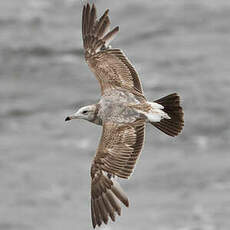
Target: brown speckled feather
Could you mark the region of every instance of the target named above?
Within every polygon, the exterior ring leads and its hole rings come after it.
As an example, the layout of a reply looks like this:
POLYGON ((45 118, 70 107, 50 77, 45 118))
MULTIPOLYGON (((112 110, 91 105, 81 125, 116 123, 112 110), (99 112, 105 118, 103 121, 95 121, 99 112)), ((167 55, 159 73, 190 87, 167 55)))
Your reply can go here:
POLYGON ((149 122, 165 133, 171 136, 177 135, 182 129, 184 124, 183 113, 178 94, 173 94, 158 100, 153 103, 148 102, 143 94, 142 87, 137 72, 123 52, 119 49, 113 49, 108 46, 119 30, 118 26, 110 30, 109 10, 106 10, 104 14, 97 20, 96 7, 88 4, 84 6, 82 14, 82 35, 86 61, 99 82, 101 89, 101 99, 97 105, 97 111, 92 121, 88 116, 86 120, 99 124, 95 122, 96 115, 103 127, 103 131, 97 151, 91 166, 91 209, 92 223, 93 227, 99 226, 103 223, 107 224, 109 220, 115 221, 115 215, 121 215, 121 202, 128 208, 129 204, 128 198, 115 180, 115 176, 128 179, 134 170, 136 162, 141 152, 144 140, 145 123, 149 122), (153 117, 156 115, 159 120, 153 117))
POLYGON ((135 166, 136 161, 140 154, 144 139, 145 124, 143 120, 138 120, 130 124, 117 124, 109 122, 103 125, 103 131, 100 143, 96 154, 95 161, 100 162, 101 168, 105 171, 122 178, 128 178, 131 174, 135 166))
POLYGON ((106 176, 105 172, 110 173, 107 175, 115 175, 122 178, 128 178, 134 170, 135 164, 140 154, 143 144, 144 138, 145 124, 143 120, 137 120, 136 122, 129 124, 120 124, 108 123, 104 124, 102 135, 98 149, 91 167, 91 176, 92 180, 91 185, 91 212, 93 228, 97 225, 100 226, 103 221, 106 225, 110 216, 111 221, 115 221, 115 214, 121 215, 120 201, 126 206, 129 207, 129 202, 127 197, 119 185, 108 176, 106 176))
POLYGON ((116 213, 121 216, 121 212, 120 201, 127 207, 129 206, 129 202, 127 197, 119 186, 112 179, 105 175, 100 166, 96 161, 94 161, 91 168, 91 210, 92 224, 94 228, 98 225, 99 227, 103 221, 106 225, 110 217, 111 221, 115 221, 115 217, 116 213))
POLYGON ((102 95, 103 95, 105 90, 113 88, 113 89, 120 88, 128 91, 132 93, 136 96, 141 100, 145 101, 141 84, 138 75, 136 71, 128 59, 120 49, 110 49, 108 46, 109 43, 114 37, 117 33, 120 27, 115 27, 114 29, 107 33, 110 23, 108 15, 108 10, 106 10, 103 16, 98 20, 96 18, 96 9, 93 3, 92 8, 88 3, 87 6, 84 6, 82 16, 82 33, 85 52, 85 57, 88 64, 90 68, 100 83, 102 95))

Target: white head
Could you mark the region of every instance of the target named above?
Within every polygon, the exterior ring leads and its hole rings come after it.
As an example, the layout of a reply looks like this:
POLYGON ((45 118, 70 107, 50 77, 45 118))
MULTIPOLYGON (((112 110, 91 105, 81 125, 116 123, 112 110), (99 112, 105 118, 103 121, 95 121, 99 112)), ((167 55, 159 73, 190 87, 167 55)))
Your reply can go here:
POLYGON ((90 105, 82 107, 75 113, 67 117, 66 117, 65 121, 68 121, 74 119, 82 119, 87 120, 91 122, 95 122, 95 121, 97 117, 97 116, 96 112, 97 108, 95 104, 91 105, 90 105))

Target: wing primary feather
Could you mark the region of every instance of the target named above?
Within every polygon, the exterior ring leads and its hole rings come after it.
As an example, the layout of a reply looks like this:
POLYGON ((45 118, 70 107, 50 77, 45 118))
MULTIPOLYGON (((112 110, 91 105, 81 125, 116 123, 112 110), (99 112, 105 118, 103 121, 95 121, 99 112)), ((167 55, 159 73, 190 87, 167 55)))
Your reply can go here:
POLYGON ((88 3, 86 7, 85 18, 85 36, 88 35, 89 30, 88 32, 89 25, 90 13, 90 6, 88 3))
POLYGON ((84 42, 85 30, 85 20, 86 8, 84 4, 82 15, 82 34, 83 40, 84 42))
POLYGON ((111 205, 108 200, 106 193, 103 193, 102 196, 103 201, 108 213, 109 213, 109 215, 113 222, 114 220, 115 222, 115 216, 113 207, 111 205))
POLYGON ((107 191, 107 196, 110 202, 110 203, 118 214, 120 217, 121 213, 121 208, 118 202, 117 203, 117 198, 114 196, 110 190, 107 191))
POLYGON ((92 36, 93 32, 96 19, 96 9, 94 4, 93 4, 91 9, 90 16, 90 20, 89 27, 90 33, 92 36))
POLYGON ((89 19, 89 15, 90 7, 88 3, 85 7, 84 5, 83 12, 83 16, 82 14, 83 20, 82 24, 83 30, 82 32, 83 36, 83 40, 84 48, 87 49, 88 47, 88 39, 89 41, 88 34, 89 19))
POLYGON ((99 208, 98 208, 96 200, 94 198, 93 203, 93 208, 95 215, 96 222, 99 227, 101 224, 102 224, 100 214, 99 208))
POLYGON ((105 35, 102 39, 105 43, 105 47, 106 46, 112 41, 116 34, 119 30, 119 26, 116 27, 111 31, 105 35))
POLYGON ((97 35, 97 36, 100 40, 108 30, 110 25, 109 17, 107 15, 105 19, 106 20, 104 20, 99 29, 97 35))
POLYGON ((121 202, 127 207, 129 207, 129 202, 127 197, 121 188, 118 183, 115 182, 117 181, 113 181, 114 184, 111 188, 112 191, 121 202))
POLYGON ((109 9, 107 9, 103 15, 101 17, 98 22, 96 26, 95 32, 95 36, 99 37, 98 36, 98 33, 100 29, 100 28, 104 22, 109 12, 109 9))
POLYGON ((97 223, 95 213, 93 201, 92 197, 91 200, 91 210, 92 222, 93 228, 95 228, 97 223))
POLYGON ((103 221, 106 225, 108 222, 108 217, 107 213, 106 208, 103 201, 101 195, 97 200, 97 202, 101 215, 103 221))

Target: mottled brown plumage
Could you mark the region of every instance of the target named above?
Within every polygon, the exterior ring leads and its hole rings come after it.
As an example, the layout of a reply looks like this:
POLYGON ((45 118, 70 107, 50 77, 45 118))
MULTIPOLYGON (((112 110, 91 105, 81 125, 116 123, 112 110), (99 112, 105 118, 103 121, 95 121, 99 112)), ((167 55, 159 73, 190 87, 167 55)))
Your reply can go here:
POLYGON ((180 105, 180 99, 177 94, 173 94, 155 101, 156 102, 148 102, 144 96, 142 86, 136 71, 128 59, 120 49, 113 49, 108 46, 110 42, 119 30, 119 26, 109 31, 110 21, 108 15, 109 9, 97 20, 96 7, 88 4, 83 7, 82 18, 82 35, 86 61, 99 82, 101 89, 101 100, 96 104, 83 107, 76 113, 66 118, 67 121, 76 118, 81 118, 103 126, 102 136, 91 167, 91 209, 92 223, 93 227, 100 226, 103 222, 107 225, 109 218, 114 222, 116 214, 121 216, 121 203, 128 207, 129 203, 128 198, 114 179, 117 177, 128 179, 132 173, 137 160, 140 155, 144 140, 145 125, 147 121, 152 124, 163 132, 171 136, 177 136, 181 131, 184 124, 183 115, 183 111, 180 105))
POLYGON ((97 162, 103 170, 107 172, 122 178, 127 178, 132 174, 137 159, 141 150, 143 144, 144 136, 145 121, 141 120, 138 120, 132 123, 122 124, 117 124, 113 122, 109 123, 105 123, 103 126, 103 131, 101 139, 95 158, 95 162, 97 162))
POLYGON ((96 11, 94 4, 92 5, 91 10, 89 4, 83 8, 82 34, 85 53, 85 57, 88 64, 90 68, 94 73, 100 84, 101 88, 102 96, 105 90, 112 88, 121 88, 125 89, 138 96, 144 100, 144 98, 141 84, 137 73, 127 58, 120 49, 108 49, 107 46, 119 30, 119 27, 116 27, 111 31, 106 34, 109 27, 110 23, 108 16, 108 9, 104 14, 97 22, 95 17, 96 11))

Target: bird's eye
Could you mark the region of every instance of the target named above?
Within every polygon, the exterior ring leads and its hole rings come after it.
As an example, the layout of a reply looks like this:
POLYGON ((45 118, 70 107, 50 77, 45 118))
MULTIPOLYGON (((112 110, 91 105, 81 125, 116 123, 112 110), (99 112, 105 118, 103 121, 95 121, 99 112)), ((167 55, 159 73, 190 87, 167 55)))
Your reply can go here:
POLYGON ((81 113, 86 114, 89 112, 85 110, 81 113))

